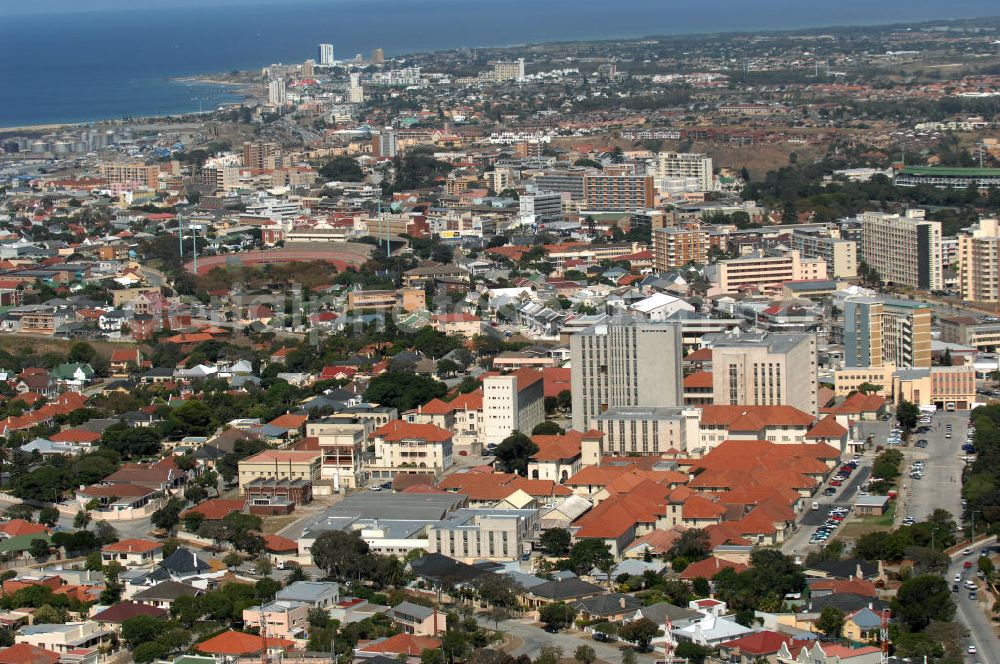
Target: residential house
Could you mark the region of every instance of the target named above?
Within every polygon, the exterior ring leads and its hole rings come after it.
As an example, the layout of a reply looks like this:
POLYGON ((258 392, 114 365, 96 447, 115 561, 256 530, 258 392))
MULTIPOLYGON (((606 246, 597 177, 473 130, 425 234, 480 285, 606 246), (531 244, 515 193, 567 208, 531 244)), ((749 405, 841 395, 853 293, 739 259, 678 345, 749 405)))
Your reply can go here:
POLYGON ((270 637, 291 639, 300 638, 306 634, 309 625, 308 618, 310 606, 303 602, 283 600, 274 600, 266 604, 250 607, 243 610, 242 616, 245 625, 252 626, 266 626, 266 634, 270 637))
POLYGON ((375 445, 375 457, 370 469, 372 477, 390 479, 398 473, 428 472, 441 473, 452 465, 453 442, 452 434, 449 430, 430 424, 416 424, 398 420, 393 420, 372 432, 370 436, 375 445))
POLYGON ((429 607, 413 603, 405 600, 393 607, 389 615, 403 633, 424 636, 436 636, 441 635, 447 630, 447 617, 445 613, 439 611, 434 607, 429 607))
POLYGON ((150 565, 163 558, 163 544, 159 541, 140 539, 126 539, 103 546, 101 550, 102 560, 105 564, 115 561, 127 568, 130 567, 150 565))

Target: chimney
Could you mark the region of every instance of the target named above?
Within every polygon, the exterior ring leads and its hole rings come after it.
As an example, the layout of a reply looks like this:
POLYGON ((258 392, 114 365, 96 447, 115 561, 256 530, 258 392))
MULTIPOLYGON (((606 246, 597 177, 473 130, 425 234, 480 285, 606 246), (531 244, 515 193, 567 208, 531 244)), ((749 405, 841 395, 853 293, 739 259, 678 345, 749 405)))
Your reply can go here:
POLYGON ((625 609, 625 604, 626 604, 624 596, 620 598, 619 601, 620 608, 625 609))

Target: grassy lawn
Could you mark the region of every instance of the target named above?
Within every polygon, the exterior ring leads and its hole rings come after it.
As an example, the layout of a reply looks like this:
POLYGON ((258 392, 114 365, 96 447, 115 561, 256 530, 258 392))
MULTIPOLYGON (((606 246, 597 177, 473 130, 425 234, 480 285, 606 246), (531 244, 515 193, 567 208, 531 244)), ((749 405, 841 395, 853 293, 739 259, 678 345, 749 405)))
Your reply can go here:
POLYGON ((843 538, 854 539, 871 532, 882 531, 888 531, 893 527, 896 507, 896 503, 892 501, 884 515, 868 517, 854 517, 840 529, 838 536, 843 538))

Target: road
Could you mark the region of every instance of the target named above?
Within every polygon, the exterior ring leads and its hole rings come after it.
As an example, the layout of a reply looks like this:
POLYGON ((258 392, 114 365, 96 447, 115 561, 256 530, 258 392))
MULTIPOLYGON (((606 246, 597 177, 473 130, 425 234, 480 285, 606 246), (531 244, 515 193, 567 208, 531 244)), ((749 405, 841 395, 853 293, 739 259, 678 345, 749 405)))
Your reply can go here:
POLYGON ((811 535, 815 532, 816 527, 827 521, 829 510, 834 507, 851 507, 860 487, 870 476, 874 454, 868 453, 861 458, 859 467, 852 474, 847 483, 837 489, 837 493, 832 496, 822 496, 822 491, 829 486, 829 481, 825 482, 818 490, 815 496, 806 503, 818 502, 821 507, 817 510, 812 510, 807 507, 800 520, 798 530, 785 540, 782 549, 787 554, 797 554, 803 556, 812 550, 817 550, 820 546, 808 542, 811 535))
MULTIPOLYGON (((969 592, 963 588, 959 592, 952 595, 957 605, 956 616, 959 622, 967 627, 970 633, 968 642, 976 646, 977 655, 967 655, 967 661, 985 664, 1000 664, 1000 639, 997 635, 989 614, 991 607, 986 603, 987 593, 979 592, 977 601, 969 599, 969 592)), ((951 585, 957 573, 964 579, 976 579, 975 562, 981 550, 996 545, 996 538, 989 538, 972 547, 973 554, 966 556, 959 552, 953 555, 946 579, 951 585), (963 568, 965 561, 971 561, 974 566, 968 570, 963 568)), ((981 589, 983 582, 977 581, 981 589)))
MULTIPOLYGON (((595 651, 598 658, 613 664, 621 663, 622 653, 616 644, 599 642, 576 631, 551 634, 538 627, 536 623, 527 619, 511 619, 500 622, 499 627, 501 632, 513 635, 522 641, 522 645, 507 653, 515 657, 524 654, 533 658, 538 655, 542 647, 548 645, 557 646, 563 649, 563 658, 571 658, 576 648, 584 644, 590 645, 595 651)), ((651 663, 659 661, 653 653, 637 653, 637 661, 651 663)), ((476 619, 483 628, 495 629, 494 623, 479 615, 476 619)))

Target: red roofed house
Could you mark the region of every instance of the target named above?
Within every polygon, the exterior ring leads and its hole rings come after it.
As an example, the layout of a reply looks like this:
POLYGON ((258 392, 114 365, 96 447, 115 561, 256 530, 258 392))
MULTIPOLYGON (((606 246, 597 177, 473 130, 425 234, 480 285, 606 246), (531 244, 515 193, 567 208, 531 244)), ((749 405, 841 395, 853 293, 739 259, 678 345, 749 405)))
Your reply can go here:
POLYGON ((419 660, 420 656, 424 650, 435 650, 441 648, 441 639, 435 637, 406 634, 399 634, 382 640, 376 640, 358 644, 355 653, 363 657, 378 655, 384 655, 392 657, 405 656, 409 659, 419 660))
POLYGON ((237 657, 259 656, 263 654, 274 655, 280 655, 295 643, 289 639, 267 637, 230 630, 217 635, 196 645, 195 649, 200 652, 211 655, 237 657))
POLYGON ((420 424, 397 420, 393 420, 373 431, 370 437, 375 445, 375 458, 370 468, 372 477, 390 479, 398 473, 428 472, 441 473, 452 465, 453 442, 451 431, 431 424, 420 424))
POLYGON ((692 580, 696 578, 704 578, 710 580, 717 574, 724 569, 733 569, 737 572, 743 572, 749 567, 739 563, 718 558, 714 556, 710 556, 707 558, 690 564, 680 573, 680 578, 684 580, 692 580))
POLYGON ((60 658, 59 654, 40 647, 24 643, 20 643, 0 650, 0 664, 56 664, 60 658))
POLYGON ((126 539, 101 547, 102 560, 105 564, 116 561, 126 567, 150 565, 163 557, 163 546, 161 542, 142 539, 126 539))
POLYGON ((532 479, 544 479, 562 483, 580 471, 582 465, 581 458, 581 445, 583 440, 594 441, 599 446, 604 434, 596 430, 585 433, 571 430, 562 435, 538 435, 530 437, 539 450, 529 458, 528 477, 532 479))
POLYGON ((453 435, 453 443, 456 448, 467 448, 478 453, 478 449, 471 449, 481 442, 483 417, 483 390, 479 388, 471 392, 458 395, 450 401, 434 399, 416 409, 404 414, 404 419, 410 422, 421 424, 431 424, 451 431, 453 435))
POLYGON ((691 405, 700 406, 709 405, 714 402, 713 391, 713 374, 709 371, 696 371, 685 376, 683 380, 683 396, 685 405, 691 405))
POLYGON ((670 488, 646 479, 625 494, 618 494, 600 503, 573 523, 573 536, 575 540, 598 539, 605 543, 616 558, 621 558, 626 547, 637 538, 647 534, 655 529, 658 521, 664 514, 670 488))
POLYGON ((206 500, 190 508, 181 514, 181 518, 193 513, 201 514, 206 521, 220 521, 233 512, 241 512, 245 505, 245 501, 241 500, 230 500, 217 498, 206 500))
POLYGON ((117 349, 112 352, 109 363, 110 369, 114 377, 124 377, 128 375, 130 368, 139 368, 142 364, 142 352, 137 348, 132 348, 128 349, 117 349))
POLYGON ((755 664, 762 660, 773 661, 773 657, 778 653, 782 646, 790 644, 794 638, 790 635, 770 630, 762 630, 719 645, 721 655, 723 660, 735 664, 755 664))
POLYGON ((468 496, 470 507, 491 507, 520 492, 527 494, 540 505, 548 505, 571 495, 571 490, 551 480, 540 480, 526 479, 516 474, 504 473, 492 473, 489 469, 485 472, 470 471, 454 473, 443 478, 438 485, 439 489, 468 496))

